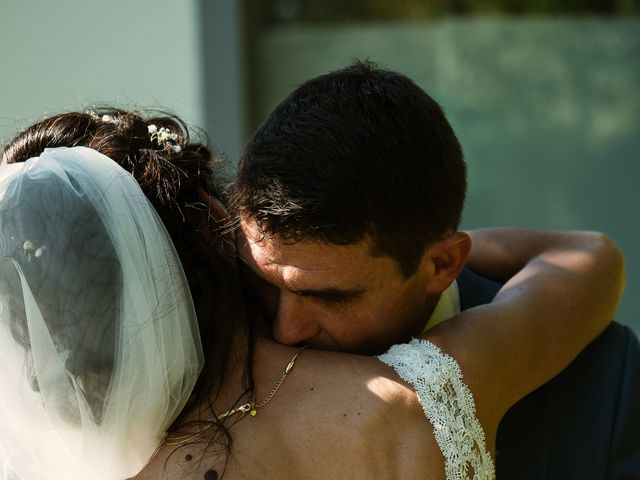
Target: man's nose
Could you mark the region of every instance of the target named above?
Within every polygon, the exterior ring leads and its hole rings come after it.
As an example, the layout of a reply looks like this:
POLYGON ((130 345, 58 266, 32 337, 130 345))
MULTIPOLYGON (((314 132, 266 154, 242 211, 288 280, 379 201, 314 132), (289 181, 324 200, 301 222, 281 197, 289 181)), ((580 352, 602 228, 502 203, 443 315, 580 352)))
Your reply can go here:
POLYGON ((298 295, 285 293, 280 296, 277 313, 273 323, 273 337, 277 342, 288 345, 294 345, 311 339, 320 333, 320 326, 314 321, 310 311, 304 307, 304 298, 298 295))

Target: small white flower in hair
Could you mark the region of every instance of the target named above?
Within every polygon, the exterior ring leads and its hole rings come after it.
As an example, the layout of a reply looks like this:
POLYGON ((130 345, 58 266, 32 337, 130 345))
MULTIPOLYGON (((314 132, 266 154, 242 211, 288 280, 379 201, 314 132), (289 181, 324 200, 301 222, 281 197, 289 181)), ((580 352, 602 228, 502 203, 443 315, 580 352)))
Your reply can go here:
POLYGON ((169 141, 172 140, 172 136, 170 132, 167 128, 163 127, 161 127, 158 132, 157 135, 157 140, 159 144, 164 144, 169 141))
POLYGON ((36 248, 36 246, 34 242, 30 240, 25 240, 23 243, 23 247, 24 253, 28 261, 32 261, 35 258, 40 258, 43 254, 47 246, 41 246, 36 248))
POLYGON ((178 153, 182 151, 181 146, 173 143, 176 142, 180 139, 177 133, 171 132, 168 128, 164 127, 158 128, 154 125, 149 125, 148 130, 150 134, 151 141, 156 141, 160 147, 166 148, 170 148, 174 153, 178 153))
POLYGON ((106 123, 115 123, 116 121, 114 117, 110 115, 104 114, 101 118, 102 121, 106 123))

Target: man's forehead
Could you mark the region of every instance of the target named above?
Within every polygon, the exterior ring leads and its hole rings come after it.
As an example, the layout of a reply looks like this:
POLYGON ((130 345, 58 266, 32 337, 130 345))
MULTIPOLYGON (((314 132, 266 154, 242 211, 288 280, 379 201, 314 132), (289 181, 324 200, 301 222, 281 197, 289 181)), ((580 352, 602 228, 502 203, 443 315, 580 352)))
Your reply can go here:
POLYGON ((343 270, 347 263, 353 266, 363 263, 364 258, 360 258, 362 253, 353 248, 343 248, 323 245, 316 242, 304 241, 293 243, 280 241, 273 237, 264 237, 256 240, 247 237, 244 250, 246 259, 252 264, 267 268, 271 267, 288 268, 294 268, 301 271, 316 272, 337 272, 343 270))
POLYGON ((242 220, 241 225, 244 236, 244 248, 249 250, 256 261, 262 263, 287 263, 292 260, 299 264, 300 268, 316 270, 317 269, 337 268, 337 265, 330 265, 332 260, 367 261, 374 258, 370 253, 371 249, 369 238, 356 243, 345 245, 336 245, 313 239, 304 238, 298 241, 266 233, 253 221, 246 221, 242 220))

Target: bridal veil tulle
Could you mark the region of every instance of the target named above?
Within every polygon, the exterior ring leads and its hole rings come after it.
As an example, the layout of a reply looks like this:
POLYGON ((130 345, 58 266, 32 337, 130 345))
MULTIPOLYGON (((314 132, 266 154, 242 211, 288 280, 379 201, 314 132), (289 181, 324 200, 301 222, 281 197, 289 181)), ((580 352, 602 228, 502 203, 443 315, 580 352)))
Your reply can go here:
POLYGON ((133 177, 107 157, 90 148, 76 147, 49 149, 23 163, 0 166, 0 478, 5 480, 72 479, 123 479, 135 475, 151 457, 162 440, 165 431, 180 412, 192 390, 203 363, 200 339, 190 293, 177 255, 165 228, 133 177))

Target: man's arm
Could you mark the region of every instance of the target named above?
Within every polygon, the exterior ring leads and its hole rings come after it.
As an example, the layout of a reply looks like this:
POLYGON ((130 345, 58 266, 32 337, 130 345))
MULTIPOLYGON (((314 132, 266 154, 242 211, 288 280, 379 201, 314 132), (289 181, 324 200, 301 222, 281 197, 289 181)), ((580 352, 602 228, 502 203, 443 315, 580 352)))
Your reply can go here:
POLYGON ((507 409, 521 398, 556 375, 592 340, 603 330, 610 321, 620 298, 624 284, 624 267, 621 251, 606 235, 593 232, 548 232, 520 229, 487 229, 469 232, 474 243, 469 263, 470 268, 485 276, 506 282, 492 303, 468 310, 428 332, 425 337, 452 354, 461 365, 467 382, 475 395, 480 419, 495 425, 507 409))

